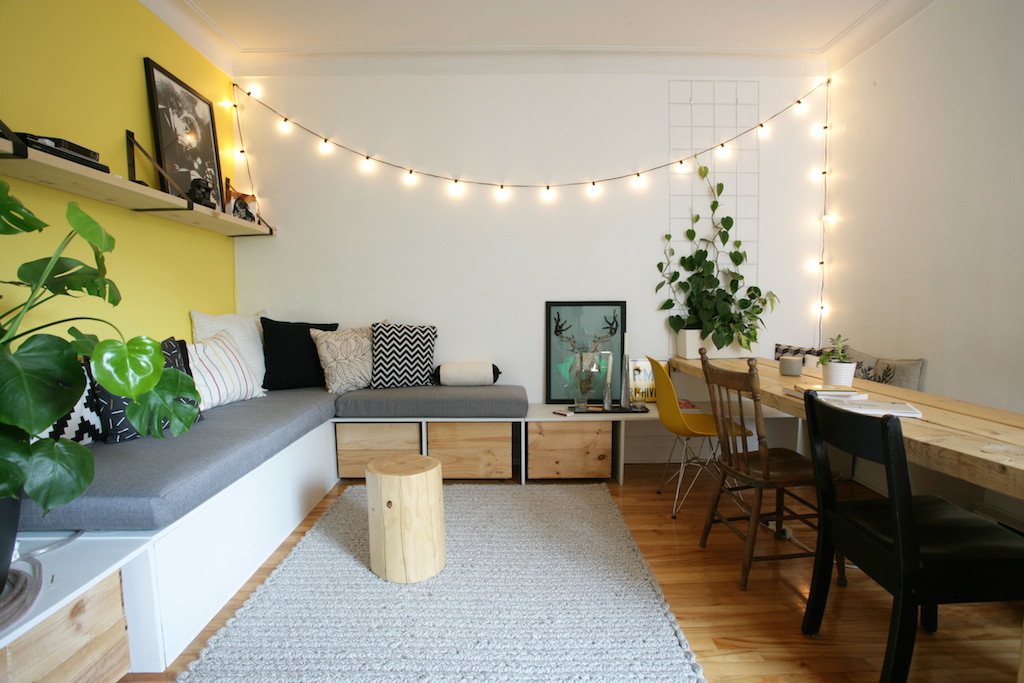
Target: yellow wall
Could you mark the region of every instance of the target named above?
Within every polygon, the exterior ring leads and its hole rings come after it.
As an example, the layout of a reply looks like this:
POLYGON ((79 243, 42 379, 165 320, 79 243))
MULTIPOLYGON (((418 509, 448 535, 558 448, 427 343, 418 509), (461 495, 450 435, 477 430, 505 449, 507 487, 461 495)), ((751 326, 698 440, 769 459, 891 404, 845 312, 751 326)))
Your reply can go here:
MULTIPOLYGON (((136 0, 3 0, 0 16, 8 30, 0 42, 0 64, 4 64, 0 117, 14 130, 70 139, 100 153, 100 161, 109 166, 112 174, 127 176, 124 130, 133 130, 140 143, 152 154, 154 147, 143 59, 149 57, 214 103, 222 173, 232 176, 233 137, 232 112, 218 104, 232 97, 231 79, 205 59, 136 0)), ((14 279, 19 264, 48 256, 68 230, 64 215, 68 201, 75 201, 115 237, 117 244, 107 260, 109 275, 122 291, 123 301, 116 309, 96 299, 68 301, 62 296, 46 306, 45 320, 77 315, 101 316, 117 325, 128 336, 144 334, 160 339, 169 336, 190 337, 189 308, 215 314, 235 311, 233 239, 6 177, 15 196, 51 226, 41 235, 0 236, 0 280, 14 279)), ((137 156, 137 176, 157 188, 157 175, 141 156, 137 156)), ((21 290, 0 285, 3 310, 21 300, 21 290)), ((91 262, 89 249, 80 247, 67 255, 91 262)), ((108 337, 110 328, 85 324, 80 328, 108 337)))

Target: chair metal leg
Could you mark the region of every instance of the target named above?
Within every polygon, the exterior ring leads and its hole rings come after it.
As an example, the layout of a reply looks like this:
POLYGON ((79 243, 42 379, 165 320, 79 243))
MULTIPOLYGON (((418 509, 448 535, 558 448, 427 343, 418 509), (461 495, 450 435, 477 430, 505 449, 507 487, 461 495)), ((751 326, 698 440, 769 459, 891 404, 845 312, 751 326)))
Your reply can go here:
POLYGON ((740 590, 746 590, 747 586, 749 573, 754 559, 755 547, 757 533, 760 522, 760 515, 764 489, 757 487, 754 491, 754 499, 751 505, 747 534, 740 580, 739 585, 740 590))
POLYGON ((879 683, 904 683, 907 679, 912 658, 916 635, 918 610, 919 606, 902 588, 894 595, 887 646, 879 683))
POLYGON ((937 631, 938 604, 921 604, 921 625, 923 630, 927 633, 931 634, 937 631))
POLYGON ((664 487, 673 477, 680 476, 685 463, 685 449, 680 466, 680 470, 670 476, 668 474, 669 468, 677 445, 680 439, 680 436, 674 436, 672 448, 671 448, 664 466, 661 481, 656 492, 659 495, 661 495, 664 487))

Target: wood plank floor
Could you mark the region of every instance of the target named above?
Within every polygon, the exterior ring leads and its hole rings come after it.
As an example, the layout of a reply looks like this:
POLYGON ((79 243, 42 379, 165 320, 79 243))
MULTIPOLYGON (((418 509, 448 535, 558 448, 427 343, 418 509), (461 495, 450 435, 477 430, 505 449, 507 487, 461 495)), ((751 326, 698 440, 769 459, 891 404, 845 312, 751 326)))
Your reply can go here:
MULTIPOLYGON (((777 682, 876 682, 887 633, 890 596, 855 569, 848 570, 849 586, 833 586, 821 634, 809 639, 799 632, 813 560, 805 559, 754 563, 747 592, 737 589, 742 548, 740 540, 725 528, 715 527, 705 550, 698 545, 711 482, 703 475, 674 521, 670 515, 673 491, 656 494, 662 467, 654 465, 627 465, 625 485, 609 483, 609 488, 710 681, 777 682)), ((941 606, 938 633, 929 635, 919 632, 910 679, 917 682, 974 681, 1015 681, 1021 642, 1024 603, 941 606)), ((328 495, 165 673, 127 675, 123 681, 171 681, 195 659, 209 637, 222 627, 346 486, 342 483, 328 495)), ((871 495, 859 487, 851 486, 847 495, 871 495)), ((813 543, 811 534, 797 531, 797 538, 813 543)))

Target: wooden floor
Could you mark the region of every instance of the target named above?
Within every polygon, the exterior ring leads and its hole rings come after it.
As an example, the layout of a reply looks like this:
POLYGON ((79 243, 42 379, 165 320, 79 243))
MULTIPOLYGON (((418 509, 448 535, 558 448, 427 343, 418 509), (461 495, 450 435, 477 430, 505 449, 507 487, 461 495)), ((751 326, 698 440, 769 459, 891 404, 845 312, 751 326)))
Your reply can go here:
MULTIPOLYGON (((656 495, 662 467, 650 465, 627 466, 625 485, 608 485, 709 681, 772 682, 776 681, 877 682, 886 635, 891 598, 855 568, 848 569, 849 585, 843 588, 833 586, 821 633, 810 639, 799 632, 813 560, 805 559, 754 563, 747 592, 738 590, 741 541, 727 529, 716 526, 704 550, 697 545, 710 492, 710 479, 702 476, 675 521, 670 516, 673 492, 656 495)), ((931 636, 919 631, 910 680, 924 682, 955 681, 1015 681, 1021 642, 1024 603, 941 606, 939 613, 939 631, 931 636)), ((221 628, 345 487, 343 483, 328 495, 168 670, 161 674, 129 674, 124 681, 171 681, 195 659, 209 637, 221 628)), ((853 487, 847 495, 871 495, 853 487)), ((811 536, 799 531, 797 537, 813 543, 811 536)), ((766 545, 777 543, 766 537, 766 545)))

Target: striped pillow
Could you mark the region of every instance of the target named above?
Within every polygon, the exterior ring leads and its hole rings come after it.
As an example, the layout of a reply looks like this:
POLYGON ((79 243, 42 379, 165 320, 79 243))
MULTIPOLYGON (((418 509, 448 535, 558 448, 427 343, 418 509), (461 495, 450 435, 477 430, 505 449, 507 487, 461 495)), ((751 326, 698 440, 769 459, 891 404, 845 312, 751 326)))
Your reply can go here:
POLYGON ((199 410, 205 410, 233 402, 265 396, 265 392, 241 352, 235 340, 229 332, 223 331, 210 338, 186 345, 194 381, 201 398, 199 410))

